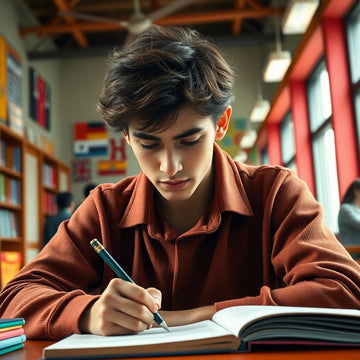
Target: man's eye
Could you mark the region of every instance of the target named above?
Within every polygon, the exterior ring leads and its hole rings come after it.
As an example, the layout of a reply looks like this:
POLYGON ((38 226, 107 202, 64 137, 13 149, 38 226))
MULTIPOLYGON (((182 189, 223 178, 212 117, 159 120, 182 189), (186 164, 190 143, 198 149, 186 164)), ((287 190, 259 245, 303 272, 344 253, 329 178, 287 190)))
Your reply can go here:
POLYGON ((200 140, 200 138, 198 138, 194 140, 189 140, 185 141, 185 140, 180 143, 183 145, 188 146, 192 146, 197 144, 200 140))
POLYGON ((146 143, 140 143, 141 147, 145 149, 152 149, 158 146, 158 143, 144 144, 146 143))

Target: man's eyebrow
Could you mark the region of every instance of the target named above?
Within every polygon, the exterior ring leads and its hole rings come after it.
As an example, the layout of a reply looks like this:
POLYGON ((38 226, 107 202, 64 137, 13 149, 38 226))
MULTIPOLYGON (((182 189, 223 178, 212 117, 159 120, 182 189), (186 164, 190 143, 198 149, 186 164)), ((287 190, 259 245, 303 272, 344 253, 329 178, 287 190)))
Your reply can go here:
MULTIPOLYGON (((144 132, 138 131, 134 131, 133 134, 133 136, 141 139, 155 141, 159 141, 162 140, 158 137, 144 132)), ((173 140, 174 139, 179 139, 187 137, 197 133, 201 131, 203 129, 200 127, 196 127, 189 129, 178 135, 174 136, 173 140)))
POLYGON ((133 136, 138 138, 140 139, 149 140, 157 141, 161 140, 157 137, 140 131, 134 131, 133 134, 133 136))

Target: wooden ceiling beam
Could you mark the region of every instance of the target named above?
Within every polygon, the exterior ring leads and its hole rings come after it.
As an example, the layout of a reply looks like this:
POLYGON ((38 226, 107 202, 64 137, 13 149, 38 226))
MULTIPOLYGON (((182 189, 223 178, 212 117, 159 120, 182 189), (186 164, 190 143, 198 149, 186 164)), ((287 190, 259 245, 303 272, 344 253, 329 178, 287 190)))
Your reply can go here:
POLYGON ((151 0, 150 3, 150 8, 151 12, 152 12, 159 9, 160 5, 159 7, 159 3, 158 0, 151 0))
MULTIPOLYGON (((72 0, 69 2, 64 1, 66 0, 53 0, 54 4, 56 5, 59 10, 65 11, 69 11, 77 4, 78 0, 72 0)), ((82 48, 87 48, 88 46, 88 42, 84 34, 80 30, 76 29, 75 29, 71 31, 75 39, 82 48)), ((65 16, 63 17, 67 23, 72 25, 76 24, 76 20, 73 18, 69 16, 65 16)))
MULTIPOLYGON (((84 1, 76 0, 78 3, 75 10, 80 13, 85 13, 98 14, 102 16, 106 13, 110 15, 116 13, 120 14, 125 13, 132 13, 134 10, 134 5, 133 0, 129 1, 121 0, 84 1)), ((193 6, 204 9, 208 7, 214 9, 218 8, 224 5, 224 3, 231 8, 231 2, 228 0, 197 0, 191 5, 193 6)), ((145 1, 141 1, 141 9, 145 14, 152 11, 170 4, 173 0, 149 0, 149 2, 145 1)), ((46 17, 51 16, 54 12, 54 7, 46 3, 36 6, 29 5, 35 17, 46 17)))
MULTIPOLYGON (((234 9, 212 12, 195 13, 187 14, 181 14, 169 16, 155 21, 155 23, 162 25, 190 25, 208 23, 232 21, 239 19, 262 18, 277 14, 282 17, 285 9, 281 7, 268 8, 239 10, 234 9)), ((74 22, 76 23, 68 24, 47 25, 28 27, 20 27, 20 35, 23 37, 29 34, 36 34, 40 36, 43 36, 47 34, 53 34, 70 33, 75 31, 86 32, 99 32, 114 31, 124 29, 120 26, 121 25, 97 22, 74 22)), ((129 21, 126 19, 118 20, 121 21, 129 21)))
POLYGON ((161 19, 157 21, 158 24, 169 25, 179 25, 183 24, 185 25, 206 23, 228 21, 232 21, 238 19, 260 18, 264 18, 273 15, 277 14, 282 16, 285 10, 283 7, 270 7, 256 10, 250 9, 239 10, 235 9, 231 10, 222 10, 213 12, 209 12, 186 14, 180 14, 171 16, 161 19))
MULTIPOLYGON (((242 22, 243 24, 243 19, 235 19, 232 24, 232 34, 235 36, 239 35, 241 30, 242 22)), ((234 0, 234 8, 238 10, 243 10, 245 9, 246 1, 247 0, 234 0)))
POLYGON ((246 0, 250 7, 254 8, 255 9, 260 9, 264 6, 260 4, 259 5, 258 1, 254 0, 246 0))
MULTIPOLYGON (((129 1, 119 0, 105 0, 107 1, 101 0, 103 1, 82 2, 76 7, 76 11, 84 13, 103 13, 107 12, 111 13, 118 12, 133 12, 134 8, 133 0, 129 1)), ((164 7, 170 4, 173 0, 150 0, 148 1, 141 1, 141 8, 144 13, 149 12, 158 8, 164 7)), ((221 0, 197 0, 192 5, 204 7, 211 6, 215 8, 227 1, 221 0)))

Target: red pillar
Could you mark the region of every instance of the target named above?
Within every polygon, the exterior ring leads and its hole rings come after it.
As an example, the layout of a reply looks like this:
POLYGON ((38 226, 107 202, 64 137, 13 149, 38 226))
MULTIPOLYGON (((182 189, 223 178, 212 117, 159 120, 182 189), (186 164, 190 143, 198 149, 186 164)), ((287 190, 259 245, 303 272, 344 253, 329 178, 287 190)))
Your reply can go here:
POLYGON ((269 123, 268 125, 267 123, 268 145, 268 149, 269 163, 275 165, 281 165, 282 163, 281 150, 281 143, 280 134, 279 123, 269 123))
POLYGON ((310 190, 315 197, 316 193, 316 190, 313 169, 312 152, 310 133, 309 124, 306 86, 304 81, 291 81, 290 84, 291 109, 291 113, 294 125, 294 133, 296 150, 295 161, 296 161, 297 173, 300 178, 306 182, 310 190))
POLYGON ((343 23, 343 19, 327 18, 323 20, 323 33, 325 48, 326 65, 329 75, 330 88, 332 105, 332 123, 334 131, 338 172, 339 187, 340 197, 342 197, 348 186, 355 178, 359 177, 359 161, 357 147, 355 119, 352 102, 350 75, 347 56, 347 49, 345 31, 343 23))

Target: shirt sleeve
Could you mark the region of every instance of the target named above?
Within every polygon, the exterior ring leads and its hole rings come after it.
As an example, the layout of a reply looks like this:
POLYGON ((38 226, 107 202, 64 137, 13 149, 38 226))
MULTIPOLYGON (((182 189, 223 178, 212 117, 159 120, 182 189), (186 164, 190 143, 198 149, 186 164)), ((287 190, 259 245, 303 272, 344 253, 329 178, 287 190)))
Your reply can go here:
POLYGON ((100 238, 102 229, 100 229, 96 207, 90 197, 82 207, 77 210, 70 219, 61 224, 57 233, 54 237, 30 263, 22 268, 18 273, 6 286, 0 294, 0 317, 24 317, 25 321, 24 329, 29 339, 52 339, 57 340, 73 333, 79 333, 79 318, 86 307, 98 298, 96 288, 100 286, 103 266, 98 256, 90 246, 89 241, 96 236, 100 238))
POLYGON ((360 308, 360 266, 354 261, 324 222, 322 208, 309 191, 305 183, 296 177, 291 170, 287 176, 285 172, 280 173, 271 185, 272 191, 268 190, 269 195, 266 199, 264 214, 265 220, 262 224, 270 224, 262 229, 263 245, 270 249, 271 269, 267 274, 264 269, 264 280, 272 272, 279 281, 280 286, 268 286, 265 281, 258 294, 259 295, 219 302, 215 304, 217 310, 230 306, 241 305, 271 305, 346 308, 360 308))

